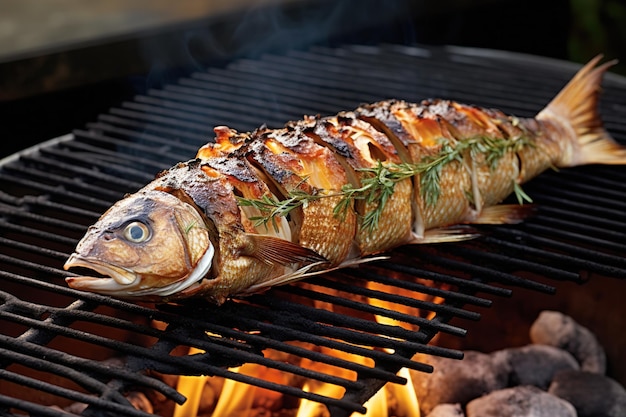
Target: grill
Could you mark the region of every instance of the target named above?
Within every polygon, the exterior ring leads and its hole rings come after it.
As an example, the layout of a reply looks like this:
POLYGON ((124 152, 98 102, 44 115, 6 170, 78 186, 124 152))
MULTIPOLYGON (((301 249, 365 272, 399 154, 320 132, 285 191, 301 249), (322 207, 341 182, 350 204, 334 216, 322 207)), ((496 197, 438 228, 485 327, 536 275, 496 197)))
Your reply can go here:
MULTIPOLYGON (((197 72, 159 90, 151 90, 117 106, 82 129, 6 158, 0 164, 0 275, 3 281, 0 293, 0 377, 7 388, 0 396, 0 415, 26 412, 47 417, 67 414, 32 400, 38 397, 53 405, 77 401, 89 404, 82 415, 146 416, 129 404, 122 394, 133 386, 154 390, 179 403, 185 399, 153 374, 216 375, 325 404, 334 417, 365 411, 363 403, 386 383, 405 383, 396 373, 402 367, 428 372, 431 367, 410 359, 418 352, 461 359, 462 352, 428 344, 437 333, 464 336, 463 320, 479 320, 479 310, 518 287, 553 293, 549 279, 583 282, 595 274, 617 278, 626 278, 626 169, 622 167, 586 167, 547 173, 524 188, 540 208, 537 214, 520 225, 481 227, 482 237, 465 243, 403 247, 392 252, 389 260, 321 276, 216 307, 199 300, 158 306, 131 303, 67 288, 61 266, 85 230, 113 202, 149 182, 158 171, 190 158, 212 136, 211 127, 224 124, 245 132, 265 123, 274 128, 307 114, 330 114, 389 97, 415 101, 428 97, 442 97, 499 109, 523 117, 532 116, 552 98, 577 69, 573 64, 522 55, 468 48, 379 45, 323 47, 233 62, 226 67, 197 72), (259 364, 299 378, 308 378, 346 388, 342 398, 336 399, 227 369, 245 363, 259 364), (355 378, 339 377, 301 365, 299 359, 349 370, 355 378), (189 356, 173 353, 179 347, 199 348, 205 353, 189 356), (329 350, 345 352, 364 360, 343 359, 325 353, 329 350), (396 320, 397 325, 379 324, 372 318, 377 315, 396 320), (101 359, 112 356, 124 357, 123 367, 101 359), (367 300, 386 301, 385 307, 367 300), (332 303, 337 313, 323 308, 332 303)), ((626 142, 626 124, 623 120, 626 79, 608 74, 601 106, 607 128, 619 142, 626 142)))

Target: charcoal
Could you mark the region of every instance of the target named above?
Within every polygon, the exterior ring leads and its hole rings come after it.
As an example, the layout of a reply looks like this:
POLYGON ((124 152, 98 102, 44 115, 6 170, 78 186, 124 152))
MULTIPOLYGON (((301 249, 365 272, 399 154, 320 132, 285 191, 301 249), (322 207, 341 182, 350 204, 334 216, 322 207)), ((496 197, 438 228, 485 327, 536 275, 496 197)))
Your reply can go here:
POLYGON ((555 375, 553 382, 549 388, 548 392, 570 402, 576 408, 579 417, 621 417, 626 416, 626 391, 619 383, 608 377, 589 372, 575 371, 562 371, 555 375))
POLYGON ((465 417, 465 415, 460 404, 440 404, 434 407, 430 413, 425 417, 465 417))
POLYGON ((580 364, 581 370, 601 374, 606 373, 606 356, 603 348, 599 343, 593 333, 573 320, 572 318, 556 311, 543 311, 532 325, 530 331, 530 337, 533 343, 559 347, 569 352, 577 359, 580 364))
POLYGON ((516 387, 499 390, 474 400, 468 403, 466 409, 466 413, 467 417, 577 417, 575 408, 568 402, 532 386, 518 386, 516 387))
POLYGON ((459 360, 437 357, 430 357, 423 361, 431 364, 434 368, 433 374, 427 374, 415 371, 411 373, 417 397, 420 401, 420 409, 424 415, 428 414, 436 405, 444 403, 459 403, 463 405, 475 398, 495 390, 506 387, 510 370, 505 363, 495 367, 491 356, 475 351, 466 351, 464 359, 459 360))
POLYGON ((505 362, 510 371, 509 378, 509 386, 523 385, 532 385, 547 390, 553 378, 554 374, 562 370, 579 370, 578 363, 571 354, 564 350, 552 346, 542 345, 529 345, 518 348, 510 348, 497 351, 492 353, 494 364, 501 362, 505 362))

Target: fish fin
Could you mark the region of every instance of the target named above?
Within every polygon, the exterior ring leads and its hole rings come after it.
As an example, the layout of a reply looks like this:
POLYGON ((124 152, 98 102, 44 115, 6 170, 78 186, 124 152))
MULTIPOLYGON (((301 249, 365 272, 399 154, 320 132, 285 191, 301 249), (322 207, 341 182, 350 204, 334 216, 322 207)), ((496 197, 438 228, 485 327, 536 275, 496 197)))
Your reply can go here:
POLYGON ((312 250, 286 240, 272 236, 248 233, 246 235, 250 243, 244 252, 245 255, 252 256, 265 262, 283 265, 299 264, 303 263, 310 264, 321 264, 329 262, 322 256, 312 250))
POLYGON ((408 241, 407 244, 420 244, 443 243, 457 242, 474 239, 480 235, 472 228, 465 226, 454 226, 452 227, 443 227, 426 230, 422 237, 414 233, 413 232, 411 240, 408 241))
POLYGON ((306 265, 302 267, 287 273, 281 275, 249 286, 244 290, 235 295, 240 296, 245 296, 261 292, 275 286, 285 285, 289 283, 301 280, 309 276, 325 273, 327 270, 319 270, 311 271, 312 269, 325 264, 325 261, 321 261, 306 265))
MULTIPOLYGON (((389 259, 391 257, 384 255, 369 257, 360 258, 356 258, 348 259, 336 266, 325 270, 322 272, 328 272, 340 269, 357 266, 366 263, 374 262, 376 261, 389 259)), ((316 275, 314 273, 310 275, 316 275)))
POLYGON ((563 167, 590 164, 626 164, 626 148, 617 143, 603 127, 598 108, 599 95, 601 88, 602 77, 609 68, 617 63, 617 60, 613 60, 596 67, 603 55, 598 55, 585 65, 543 110, 535 117, 540 120, 548 120, 559 123, 574 131, 576 138, 574 146, 574 151, 571 155, 563 156, 557 165, 563 167))
POLYGON ((323 274, 343 268, 356 266, 362 264, 376 261, 389 259, 388 255, 372 257, 349 259, 332 268, 314 269, 325 264, 326 262, 318 262, 306 265, 298 269, 250 286, 243 291, 237 294, 237 296, 245 296, 261 292, 275 286, 283 285, 298 281, 310 277, 323 274))
POLYGON ((466 222, 473 224, 519 224, 536 211, 536 207, 531 204, 501 204, 499 205, 489 206, 484 208, 476 217, 469 220, 466 222))

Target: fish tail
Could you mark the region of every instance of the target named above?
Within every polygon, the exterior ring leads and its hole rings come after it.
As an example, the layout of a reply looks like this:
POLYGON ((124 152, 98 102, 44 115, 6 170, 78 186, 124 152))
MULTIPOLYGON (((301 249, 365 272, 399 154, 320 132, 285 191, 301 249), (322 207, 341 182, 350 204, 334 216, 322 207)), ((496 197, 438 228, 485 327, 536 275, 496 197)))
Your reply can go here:
POLYGON ((535 118, 539 120, 558 124, 574 134, 573 140, 568 150, 562 153, 558 165, 563 167, 590 164, 626 164, 626 148, 617 143, 604 128, 598 109, 599 95, 601 91, 601 84, 604 73, 611 67, 616 64, 618 60, 613 60, 596 67, 603 55, 598 55, 585 65, 541 112, 535 118))

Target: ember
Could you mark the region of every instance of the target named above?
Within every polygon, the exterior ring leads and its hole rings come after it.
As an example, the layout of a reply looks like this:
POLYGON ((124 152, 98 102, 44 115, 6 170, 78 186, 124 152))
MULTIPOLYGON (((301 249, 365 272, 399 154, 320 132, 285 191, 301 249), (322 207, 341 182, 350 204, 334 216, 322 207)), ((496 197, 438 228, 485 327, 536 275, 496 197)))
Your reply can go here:
POLYGON ((442 358, 425 360, 436 368, 432 375, 414 374, 415 386, 421 409, 425 415, 441 417, 452 416, 482 417, 511 416, 563 417, 620 416, 626 415, 626 391, 620 384, 604 375, 604 368, 586 372, 581 368, 604 357, 604 351, 590 331, 558 312, 547 311, 542 313, 532 326, 531 336, 535 337, 535 344, 496 351, 489 354, 467 351, 463 361, 453 361, 442 358), (536 337, 539 327, 542 335, 553 335, 545 338, 536 337), (559 347, 551 346, 557 339, 559 347), (548 345, 540 344, 547 340, 548 345))
MULTIPOLYGON (((466 350, 464 360, 419 356, 418 360, 430 363, 434 366, 434 373, 428 374, 402 369, 398 375, 408 380, 405 385, 387 384, 366 403, 365 417, 406 416, 447 417, 503 417, 510 416, 565 417, 622 416, 626 411, 626 391, 620 384, 605 376, 603 370, 583 371, 585 364, 604 356, 604 351, 591 332, 563 314, 552 311, 543 311, 530 330, 536 343, 520 347, 502 349, 488 354, 466 350), (537 340, 537 328, 558 338, 550 337, 546 345, 537 340), (556 339, 568 341, 559 347, 551 346, 556 339), (588 354, 581 356, 579 347, 584 345, 588 354)), ((183 377, 179 377, 177 389, 189 399, 184 405, 175 407, 173 417, 224 416, 329 417, 328 409, 320 403, 308 400, 294 401, 276 393, 233 381, 214 377, 183 377)), ((331 384, 300 380, 283 380, 282 383, 303 384, 303 391, 340 399, 344 391, 331 384)), ((268 371, 262 367, 247 364, 236 371, 247 375, 260 376, 268 371)), ((133 402, 137 406, 140 398, 135 395, 133 402)), ((347 374, 336 368, 335 373, 347 374)), ((354 357, 345 359, 358 360, 354 357)))

